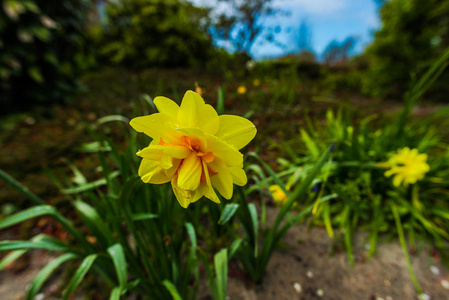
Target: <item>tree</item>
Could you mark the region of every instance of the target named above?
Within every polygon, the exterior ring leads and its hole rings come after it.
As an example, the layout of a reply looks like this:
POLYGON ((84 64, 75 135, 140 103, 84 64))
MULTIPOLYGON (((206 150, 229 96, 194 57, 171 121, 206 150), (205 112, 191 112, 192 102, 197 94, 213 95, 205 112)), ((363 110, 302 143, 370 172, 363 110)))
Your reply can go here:
POLYGON ((280 26, 268 27, 263 22, 269 17, 281 11, 274 10, 270 5, 271 0, 219 0, 219 2, 224 2, 232 13, 222 13, 218 16, 212 29, 212 33, 216 39, 231 44, 232 48, 235 52, 244 54, 250 57, 252 49, 257 39, 261 39, 279 46, 283 46, 275 40, 275 35, 281 31, 280 26))
POLYGON ((117 3, 110 2, 107 9, 108 15, 108 25, 105 29, 103 40, 99 43, 103 45, 101 53, 110 62, 133 68, 143 68, 156 66, 171 67, 188 67, 202 65, 212 57, 214 48, 211 37, 208 33, 209 21, 209 9, 196 7, 186 0, 123 0, 117 3))
POLYGON ((296 40, 297 44, 296 46, 298 51, 303 51, 307 50, 312 51, 312 32, 311 32, 309 24, 304 20, 302 20, 298 29, 295 40, 296 40))
POLYGON ((63 0, 59 1, 37 0, 4 0, 0 6, 0 114, 6 113, 13 110, 25 110, 35 104, 45 104, 51 102, 60 102, 79 88, 77 77, 88 67, 91 60, 90 47, 86 40, 85 33, 87 17, 92 2, 86 0, 63 0))
POLYGON ((369 93, 375 96, 395 98, 400 98, 408 90, 413 79, 419 77, 449 44, 449 0, 391 0, 384 2, 379 11, 382 24, 381 28, 375 33, 373 43, 367 47, 365 53, 369 59, 370 65, 364 84, 364 89, 369 93))
POLYGON ((354 47, 357 41, 355 37, 348 37, 341 43, 335 40, 331 41, 326 48, 323 54, 323 58, 325 63, 329 65, 334 65, 338 63, 346 63, 350 53, 354 47))

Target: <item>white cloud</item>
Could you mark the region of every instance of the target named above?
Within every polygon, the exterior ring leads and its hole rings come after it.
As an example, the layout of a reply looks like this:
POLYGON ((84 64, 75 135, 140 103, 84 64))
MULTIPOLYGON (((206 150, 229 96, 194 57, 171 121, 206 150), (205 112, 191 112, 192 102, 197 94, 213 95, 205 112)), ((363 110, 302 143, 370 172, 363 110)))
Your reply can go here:
POLYGON ((288 9, 293 11, 297 11, 304 15, 326 16, 338 13, 345 9, 348 5, 348 0, 274 0, 273 3, 274 6, 281 9, 288 9))

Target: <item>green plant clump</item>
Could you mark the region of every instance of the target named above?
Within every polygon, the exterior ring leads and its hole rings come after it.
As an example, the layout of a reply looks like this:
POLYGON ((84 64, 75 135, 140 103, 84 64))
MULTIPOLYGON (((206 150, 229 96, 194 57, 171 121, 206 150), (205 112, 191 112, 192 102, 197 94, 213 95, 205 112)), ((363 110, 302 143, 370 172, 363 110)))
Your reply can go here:
POLYGON ((15 110, 25 109, 36 103, 48 103, 62 100, 78 88, 76 79, 80 72, 90 64, 87 55, 87 45, 84 38, 85 25, 91 2, 84 0, 66 0, 54 2, 43 0, 7 0, 2 2, 0 9, 0 95, 0 112, 5 113, 15 110))
POLYGON ((125 0, 117 3, 110 3, 107 10, 108 16, 108 23, 97 37, 100 48, 100 55, 105 61, 133 68, 158 67, 182 67, 203 66, 212 56, 214 49, 211 38, 207 32, 209 20, 209 9, 199 8, 184 0, 125 0))

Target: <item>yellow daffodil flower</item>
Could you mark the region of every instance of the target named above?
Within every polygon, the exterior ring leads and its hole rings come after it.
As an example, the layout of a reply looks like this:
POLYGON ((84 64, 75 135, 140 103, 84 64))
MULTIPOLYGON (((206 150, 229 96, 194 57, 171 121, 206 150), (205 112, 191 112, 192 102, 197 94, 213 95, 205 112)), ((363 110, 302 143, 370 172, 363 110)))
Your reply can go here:
POLYGON ((246 87, 242 85, 241 87, 240 85, 237 89, 237 93, 241 95, 245 94, 247 90, 246 91, 246 87))
POLYGON ((220 202, 214 188, 226 199, 231 199, 233 192, 233 184, 241 186, 246 185, 247 177, 243 169, 243 155, 238 151, 247 145, 254 137, 256 133, 256 129, 253 123, 242 117, 230 115, 223 115, 219 116, 213 107, 205 103, 201 96, 192 91, 187 91, 183 98, 180 106, 173 101, 165 97, 155 97, 154 103, 159 112, 146 116, 137 117, 131 120, 130 124, 137 132, 142 132, 151 137, 152 141, 149 146, 137 152, 142 159, 138 172, 143 182, 157 184, 171 182, 175 196, 182 207, 187 208, 189 204, 198 200, 203 196, 217 203, 220 202))
POLYGON ((419 154, 417 149, 412 149, 405 147, 406 148, 399 149, 396 154, 391 157, 387 162, 390 168, 383 174, 387 177, 393 176, 393 182, 394 186, 398 187, 402 184, 405 186, 415 183, 423 178, 426 172, 430 170, 429 166, 426 162, 427 158, 427 154, 419 154))
POLYGON ((279 185, 271 185, 270 187, 269 185, 269 190, 272 196, 273 200, 277 203, 284 205, 288 200, 288 197, 279 185))

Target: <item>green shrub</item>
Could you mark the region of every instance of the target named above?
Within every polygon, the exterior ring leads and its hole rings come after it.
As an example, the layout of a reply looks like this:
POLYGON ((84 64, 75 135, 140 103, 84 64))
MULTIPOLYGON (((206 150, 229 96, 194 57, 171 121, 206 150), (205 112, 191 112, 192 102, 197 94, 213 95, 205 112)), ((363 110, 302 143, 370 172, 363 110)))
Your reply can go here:
POLYGON ((24 109, 35 103, 47 103, 53 101, 60 101, 77 88, 76 77, 88 62, 85 55, 86 45, 83 35, 83 31, 90 2, 85 0, 66 0, 54 2, 43 0, 6 0, 0 8, 0 92, 2 96, 0 100, 0 111, 4 113, 18 109, 24 109))
POLYGON ((110 3, 108 7, 108 25, 104 28, 103 36, 98 39, 101 46, 100 56, 108 62, 115 64, 120 64, 133 68, 142 68, 155 66, 172 67, 182 67, 202 65, 212 57, 213 46, 211 37, 207 33, 208 21, 208 9, 199 8, 184 0, 126 0, 116 3, 110 3))
MULTIPOLYGON (((366 54, 370 61, 369 71, 364 79, 364 91, 376 97, 401 98, 410 87, 413 80, 422 75, 424 71, 436 57, 442 53, 449 43, 449 1, 431 0, 427 1, 419 0, 392 0, 384 3, 380 10, 380 17, 383 25, 374 35, 374 42, 366 48, 366 54)), ((445 92, 437 91, 435 93, 441 96, 445 92)), ((441 89, 441 85, 437 83, 435 87, 441 89)), ((440 82, 446 82, 441 77, 440 82)), ((447 96, 447 87, 445 93, 447 96)))

